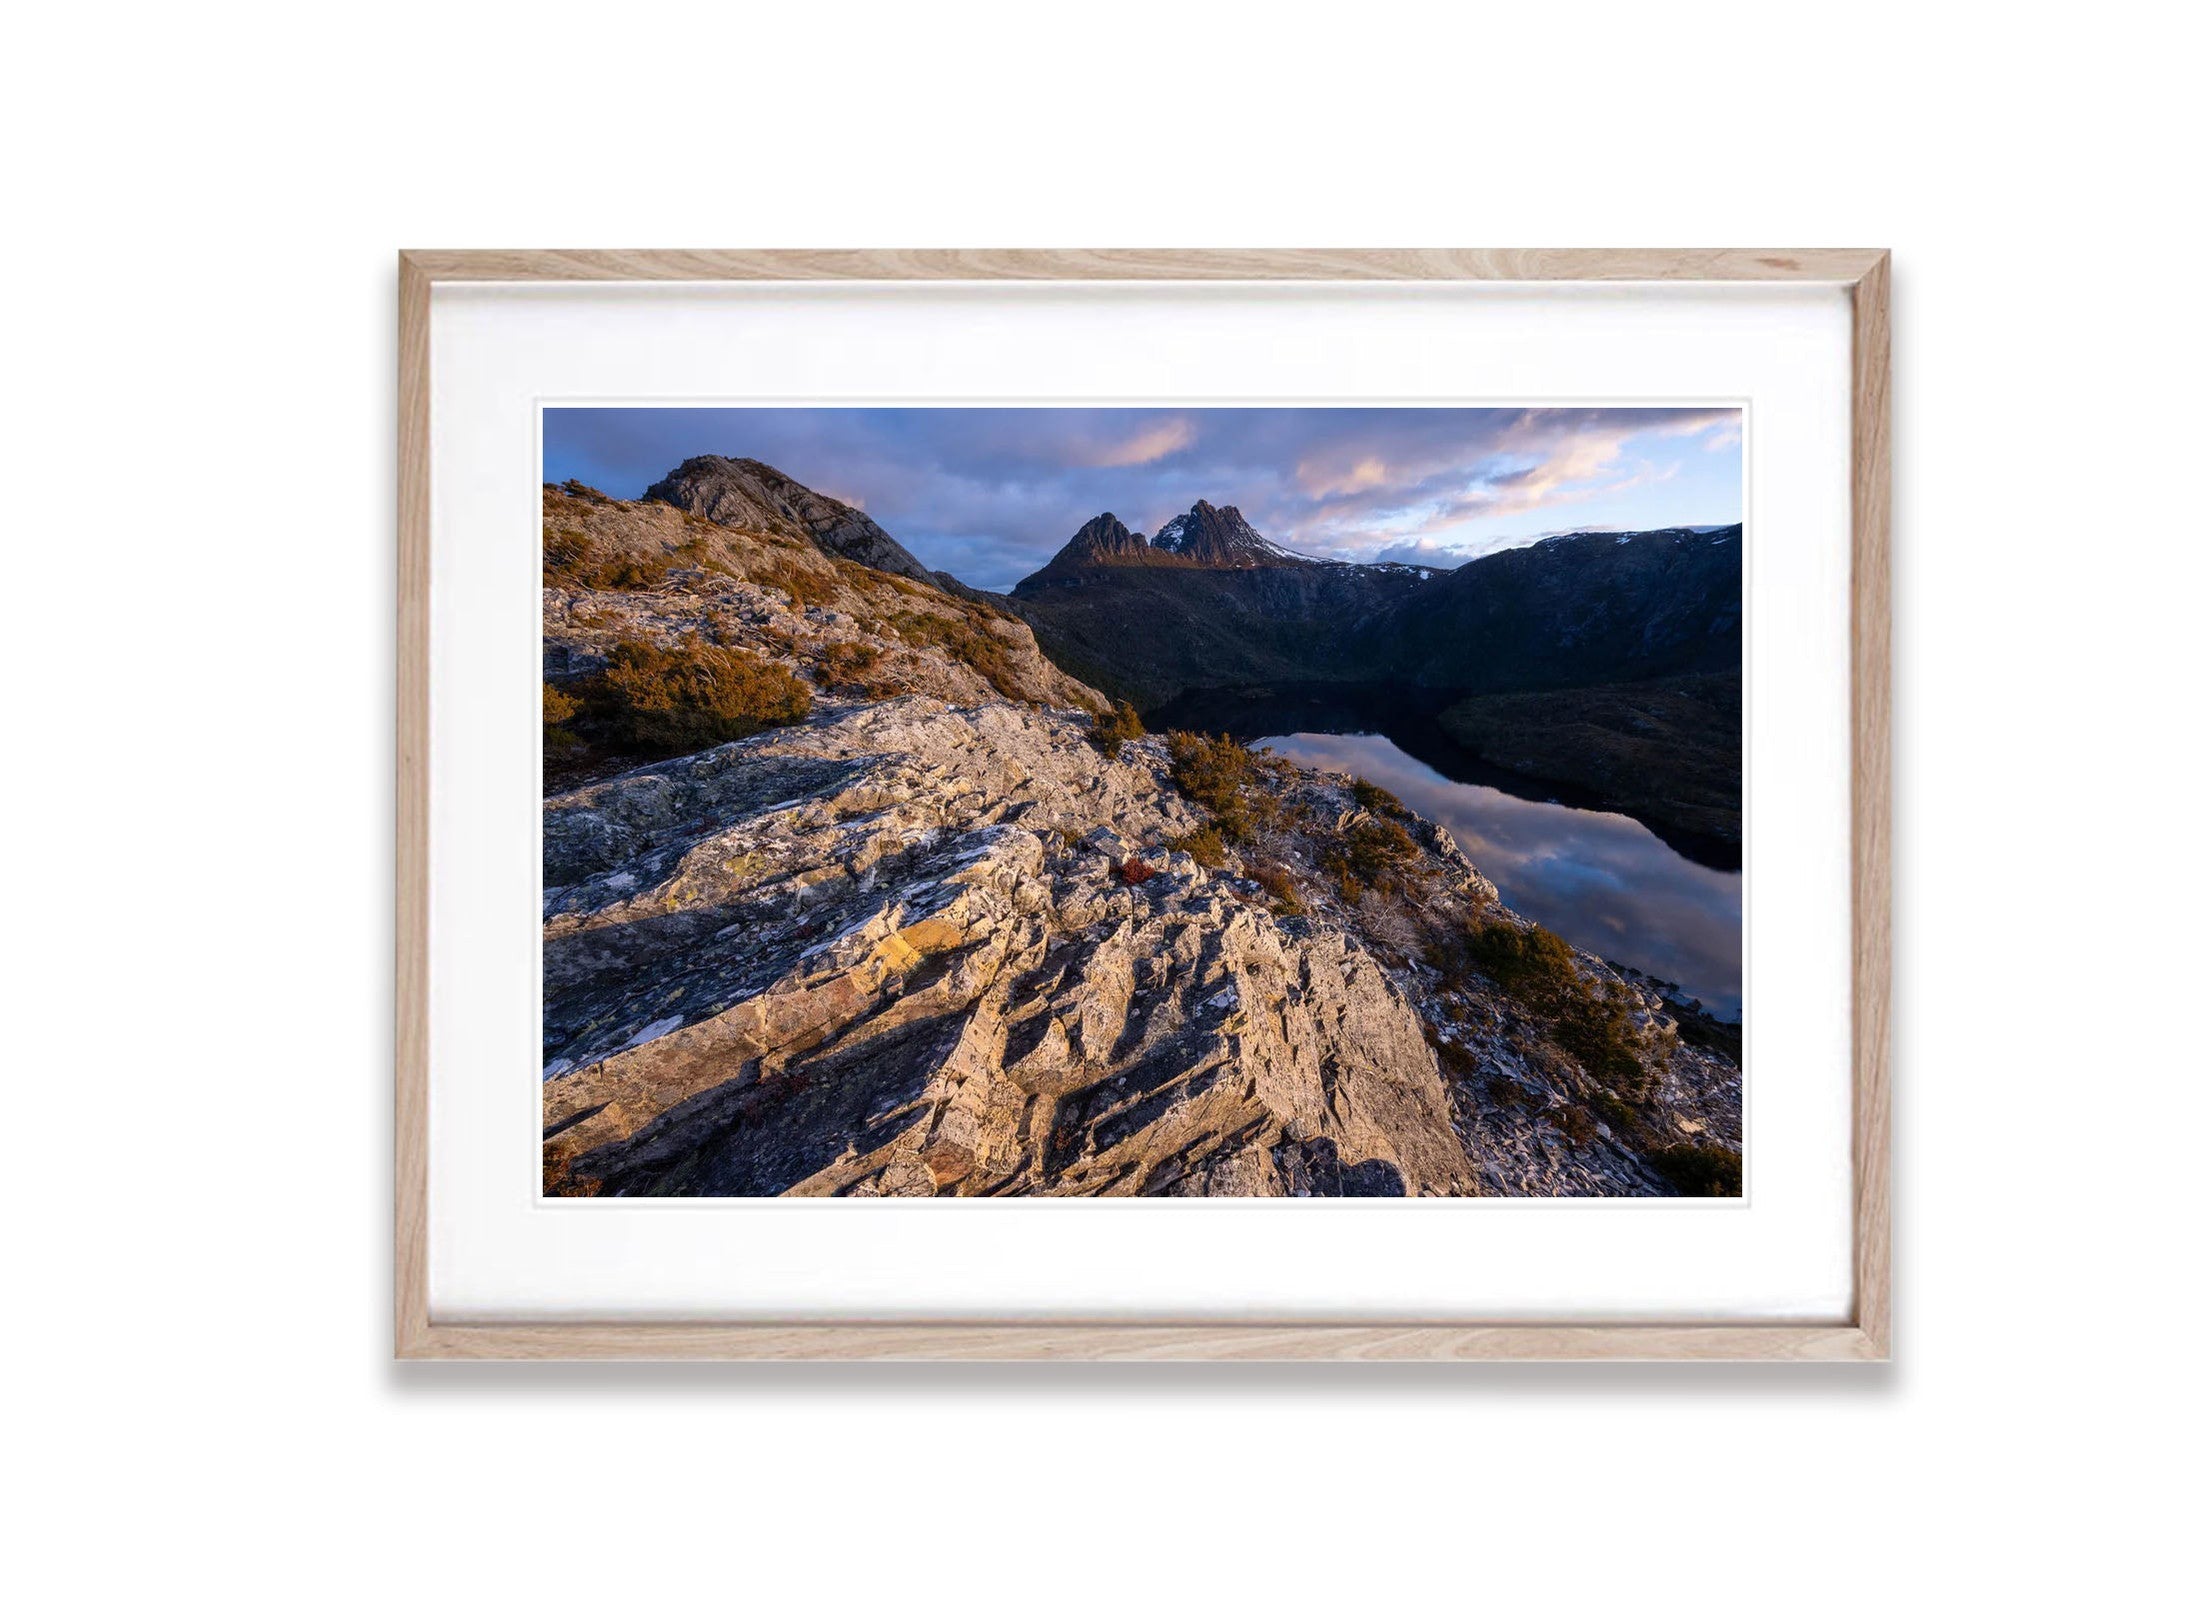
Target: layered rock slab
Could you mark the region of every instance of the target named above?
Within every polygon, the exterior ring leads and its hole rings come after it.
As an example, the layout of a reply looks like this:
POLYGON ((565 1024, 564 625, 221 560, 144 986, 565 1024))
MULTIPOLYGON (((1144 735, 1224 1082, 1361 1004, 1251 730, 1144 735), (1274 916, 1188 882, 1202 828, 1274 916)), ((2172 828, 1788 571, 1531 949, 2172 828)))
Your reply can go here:
POLYGON ((1472 1194, 1480 1189, 1415 1009, 1360 945, 1340 931, 1290 927, 1182 854, 1140 842, 1197 820, 1163 780, 1158 751, 1135 745, 1121 762, 1099 758, 1074 714, 997 703, 966 709, 910 697, 642 770, 551 800, 546 818, 544 1167, 551 1192, 611 1194, 1058 1195, 1472 1194))

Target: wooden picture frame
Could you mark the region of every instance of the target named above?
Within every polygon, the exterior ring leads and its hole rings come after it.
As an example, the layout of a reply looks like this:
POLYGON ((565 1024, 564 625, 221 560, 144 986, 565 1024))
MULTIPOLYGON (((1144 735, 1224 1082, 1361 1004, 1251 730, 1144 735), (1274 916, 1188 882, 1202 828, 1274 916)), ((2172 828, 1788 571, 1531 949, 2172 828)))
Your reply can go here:
POLYGON ((1889 255, 1884 250, 1520 250, 406 251, 399 256, 399 430, 395 1216, 395 1352, 399 1358, 656 1359, 1498 1359, 1875 1361, 1889 1357, 1890 659, 1889 255), (430 1319, 428 1291, 429 919, 430 294, 437 283, 833 280, 1293 281, 1776 282, 1842 286, 1852 303, 1850 624, 1853 1194, 1853 1301, 1846 1318, 1826 1323, 1118 1322, 1009 1322, 455 1323, 430 1319))

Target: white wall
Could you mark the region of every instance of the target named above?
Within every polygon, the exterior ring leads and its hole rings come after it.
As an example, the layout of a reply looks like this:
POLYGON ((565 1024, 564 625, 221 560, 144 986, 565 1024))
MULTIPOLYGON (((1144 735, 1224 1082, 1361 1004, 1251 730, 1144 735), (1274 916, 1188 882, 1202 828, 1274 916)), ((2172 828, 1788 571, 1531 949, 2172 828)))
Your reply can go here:
POLYGON ((1212 15, 1200 6, 761 8, 625 5, 40 9, 11 25, 8 440, 12 1222, 18 1355, 8 1410, 17 1556, 57 1562, 38 1592, 211 1578, 240 1593, 354 1585, 400 1591, 1113 1592, 1283 1588, 1838 1592, 1876 1581, 2127 1591, 2166 1538, 2170 1485, 2148 1448, 2181 1441, 2184 1176, 2192 1124, 2188 825, 2193 507, 2187 223, 2183 52, 2122 5, 1938 20, 1920 6, 1357 6, 1212 15), (1886 1370, 395 1370, 386 1358, 393 251, 402 246, 867 244, 1888 244, 1897 251, 1900 879, 1898 1364, 1886 1370))

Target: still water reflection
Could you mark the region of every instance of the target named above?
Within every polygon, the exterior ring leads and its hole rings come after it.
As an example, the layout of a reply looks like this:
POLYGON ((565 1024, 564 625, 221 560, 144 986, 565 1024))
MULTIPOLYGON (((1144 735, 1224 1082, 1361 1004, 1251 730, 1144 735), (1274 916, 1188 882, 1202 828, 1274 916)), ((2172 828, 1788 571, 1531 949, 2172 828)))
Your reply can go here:
POLYGON ((1413 809, 1444 826, 1464 853, 1496 886, 1509 907, 1600 957, 1662 977, 1724 1019, 1737 1017, 1741 1002, 1741 873, 1691 861, 1630 817, 1511 795, 1497 788, 1449 779, 1377 733, 1295 733, 1258 739, 1258 745, 1320 769, 1348 772, 1389 789, 1413 809))

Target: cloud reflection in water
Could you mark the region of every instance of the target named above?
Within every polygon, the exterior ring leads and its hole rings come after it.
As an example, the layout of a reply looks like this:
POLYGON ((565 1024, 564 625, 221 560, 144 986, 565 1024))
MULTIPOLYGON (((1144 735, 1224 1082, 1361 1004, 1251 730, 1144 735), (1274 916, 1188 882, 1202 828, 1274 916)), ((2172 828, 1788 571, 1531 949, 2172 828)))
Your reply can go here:
POLYGON ((1508 907, 1600 957, 1667 979, 1721 1017, 1737 1016, 1741 1003, 1742 875, 1690 862, 1632 818, 1514 797, 1494 788, 1455 782, 1402 752, 1380 734, 1306 734, 1260 739, 1258 745, 1317 768, 1353 774, 1393 791, 1409 807, 1443 826, 1475 866, 1494 883, 1508 907))

